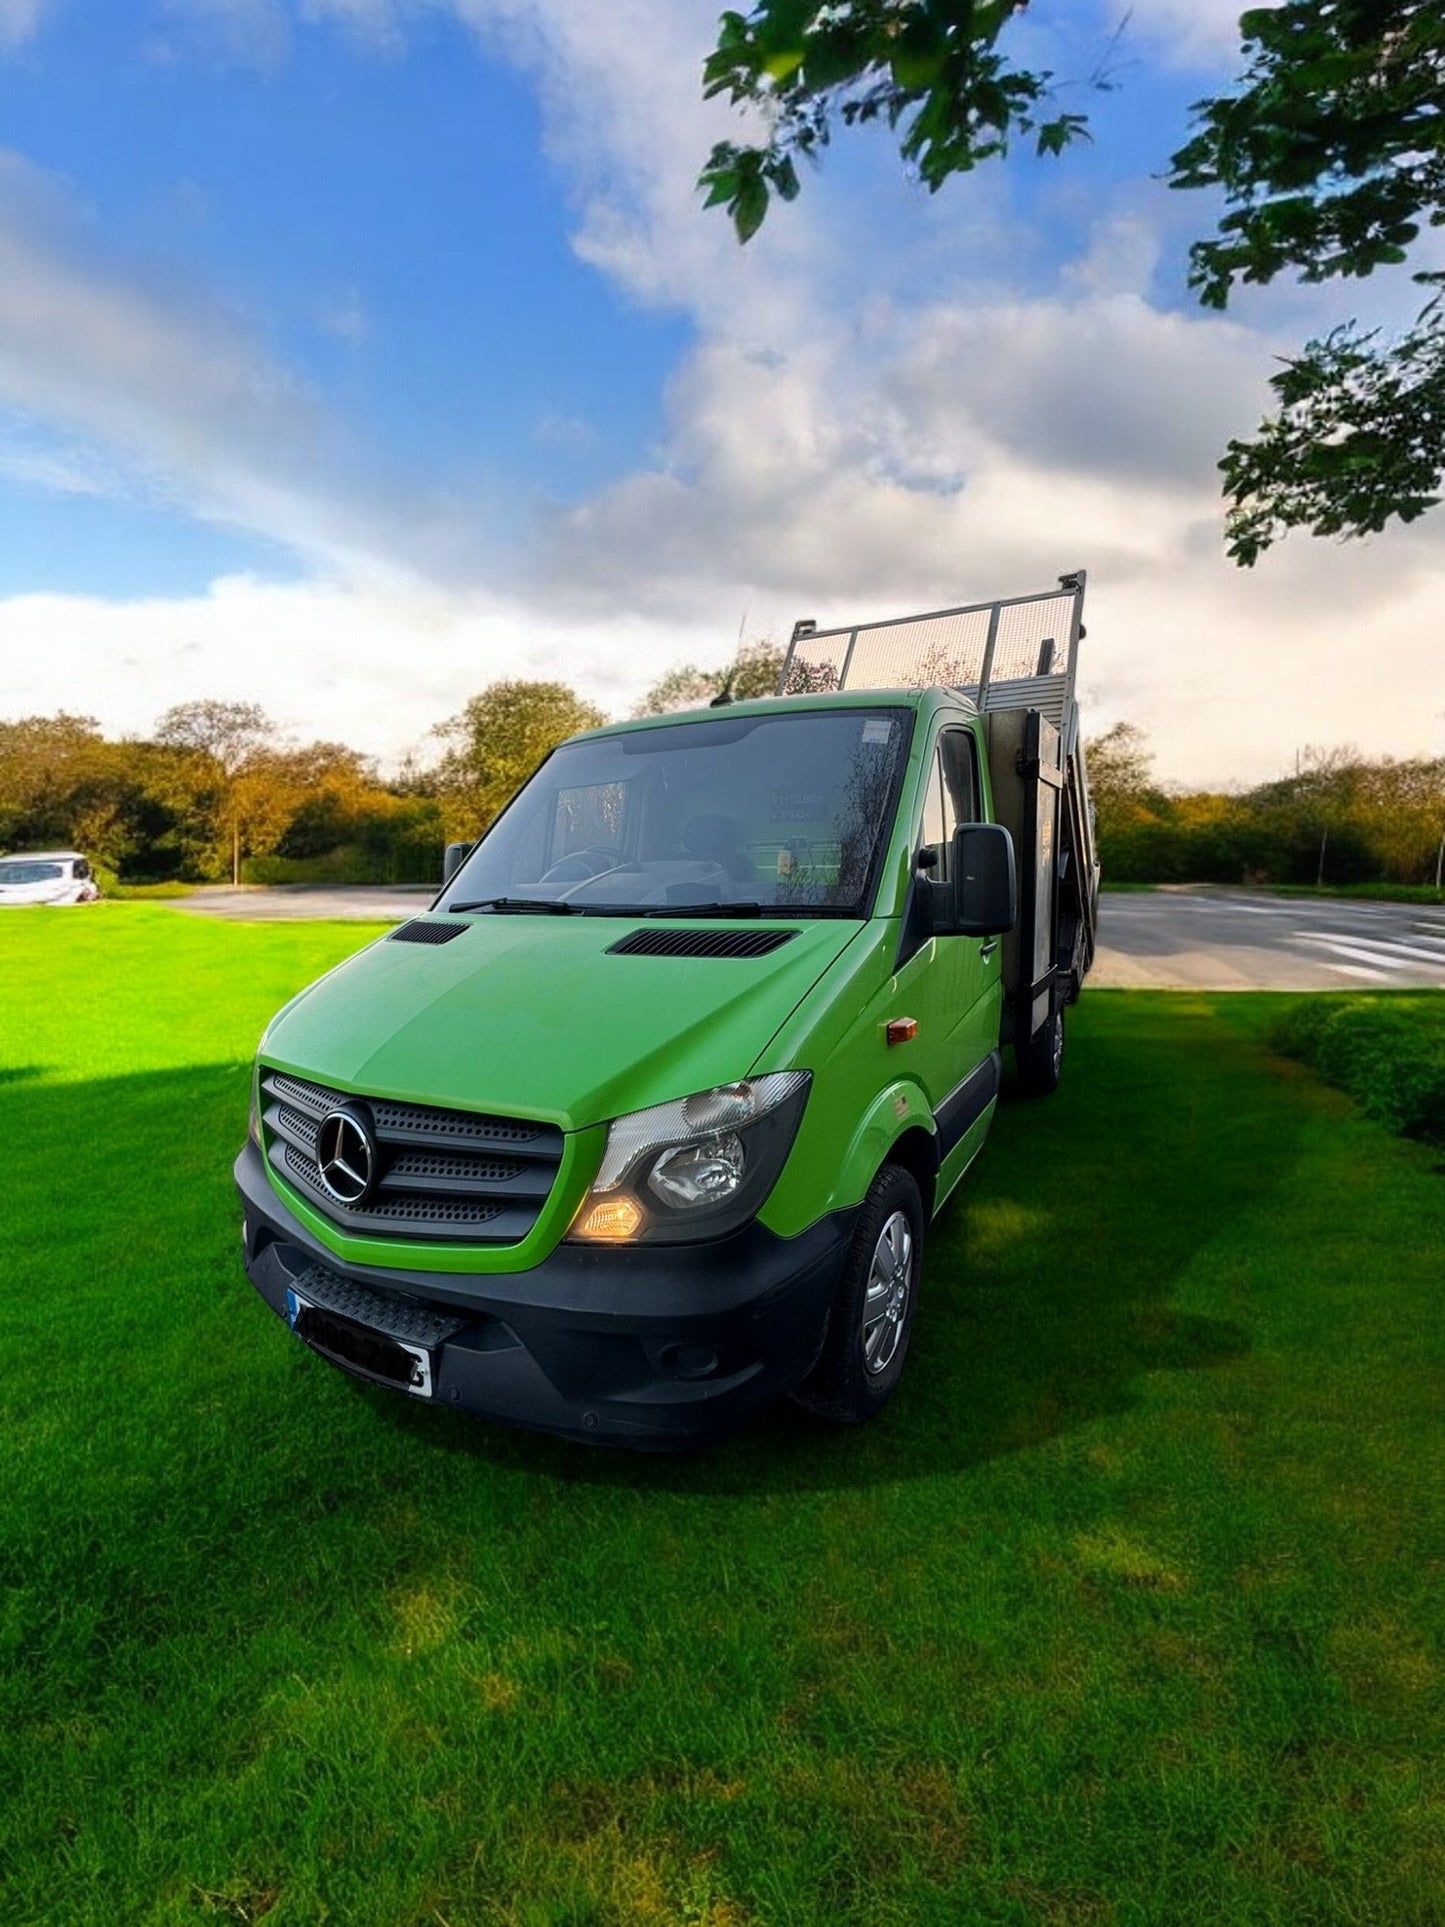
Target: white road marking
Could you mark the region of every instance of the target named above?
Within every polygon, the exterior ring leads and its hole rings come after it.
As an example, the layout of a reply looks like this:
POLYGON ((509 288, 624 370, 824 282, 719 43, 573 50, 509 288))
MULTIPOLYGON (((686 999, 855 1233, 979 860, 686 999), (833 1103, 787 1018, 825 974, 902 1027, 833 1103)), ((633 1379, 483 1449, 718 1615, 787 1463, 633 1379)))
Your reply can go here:
POLYGON ((1364 953, 1380 953, 1378 960, 1384 964, 1398 959, 1402 966, 1418 960, 1436 964, 1445 963, 1445 956, 1437 949, 1430 949, 1392 939, 1376 939, 1351 933, 1316 933, 1295 931, 1294 936, 1304 941, 1334 946, 1346 942, 1361 947, 1364 953))
POLYGON ((1402 957, 1397 960, 1387 955, 1382 956, 1377 950, 1365 950, 1337 936, 1296 931, 1292 934, 1299 940, 1320 946, 1339 956, 1353 958, 1356 962, 1373 966, 1373 974, 1383 977, 1389 968, 1408 969, 1411 965, 1411 959, 1402 957))

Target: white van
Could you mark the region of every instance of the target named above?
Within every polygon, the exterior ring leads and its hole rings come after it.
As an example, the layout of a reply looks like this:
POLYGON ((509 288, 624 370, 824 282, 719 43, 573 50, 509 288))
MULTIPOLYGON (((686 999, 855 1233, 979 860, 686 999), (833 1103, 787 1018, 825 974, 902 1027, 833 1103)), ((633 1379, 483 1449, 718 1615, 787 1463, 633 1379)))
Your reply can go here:
POLYGON ((82 854, 74 851, 13 853, 0 858, 0 906, 63 905, 94 901, 100 894, 90 863, 82 854))

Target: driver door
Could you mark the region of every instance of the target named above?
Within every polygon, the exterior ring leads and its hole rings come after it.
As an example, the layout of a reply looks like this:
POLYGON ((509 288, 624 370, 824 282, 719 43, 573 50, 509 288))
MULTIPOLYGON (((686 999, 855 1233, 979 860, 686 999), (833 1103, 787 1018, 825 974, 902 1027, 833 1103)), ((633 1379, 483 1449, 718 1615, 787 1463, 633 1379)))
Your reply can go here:
MULTIPOLYGON (((927 1042, 918 1059, 920 1078, 936 1119, 940 1160, 947 1157, 997 1094, 997 1060, 1002 1004, 1001 946, 997 938, 941 934, 929 937, 899 971, 900 1008, 919 1019, 919 1038, 927 1042)), ((944 725, 935 739, 915 839, 915 872, 939 882, 952 882, 953 834, 958 824, 983 820, 979 746, 973 731, 962 725, 944 725)))

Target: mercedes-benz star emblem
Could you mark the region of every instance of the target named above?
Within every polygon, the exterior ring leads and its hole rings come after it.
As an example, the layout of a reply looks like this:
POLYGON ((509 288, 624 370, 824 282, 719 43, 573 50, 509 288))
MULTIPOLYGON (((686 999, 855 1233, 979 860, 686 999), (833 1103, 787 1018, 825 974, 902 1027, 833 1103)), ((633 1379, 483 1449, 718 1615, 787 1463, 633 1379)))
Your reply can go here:
POLYGON ((376 1168, 376 1146, 367 1120, 353 1109, 335 1109, 320 1122, 316 1155, 321 1182, 330 1195, 345 1206, 354 1207, 362 1203, 372 1186, 376 1168))

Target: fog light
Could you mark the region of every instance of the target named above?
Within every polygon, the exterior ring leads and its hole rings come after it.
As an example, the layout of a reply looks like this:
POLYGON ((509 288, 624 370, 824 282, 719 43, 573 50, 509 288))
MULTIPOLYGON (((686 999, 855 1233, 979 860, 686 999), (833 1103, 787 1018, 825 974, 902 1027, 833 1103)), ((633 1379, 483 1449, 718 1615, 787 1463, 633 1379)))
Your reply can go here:
POLYGON ((673 1343, 663 1347, 659 1355, 663 1369, 676 1379, 693 1380, 709 1377, 718 1370, 719 1355, 714 1349, 700 1344, 673 1343))
POLYGON ((644 1215, 638 1204, 627 1195, 595 1202, 575 1226, 573 1235, 603 1241, 624 1241, 634 1236, 644 1222, 644 1215))

